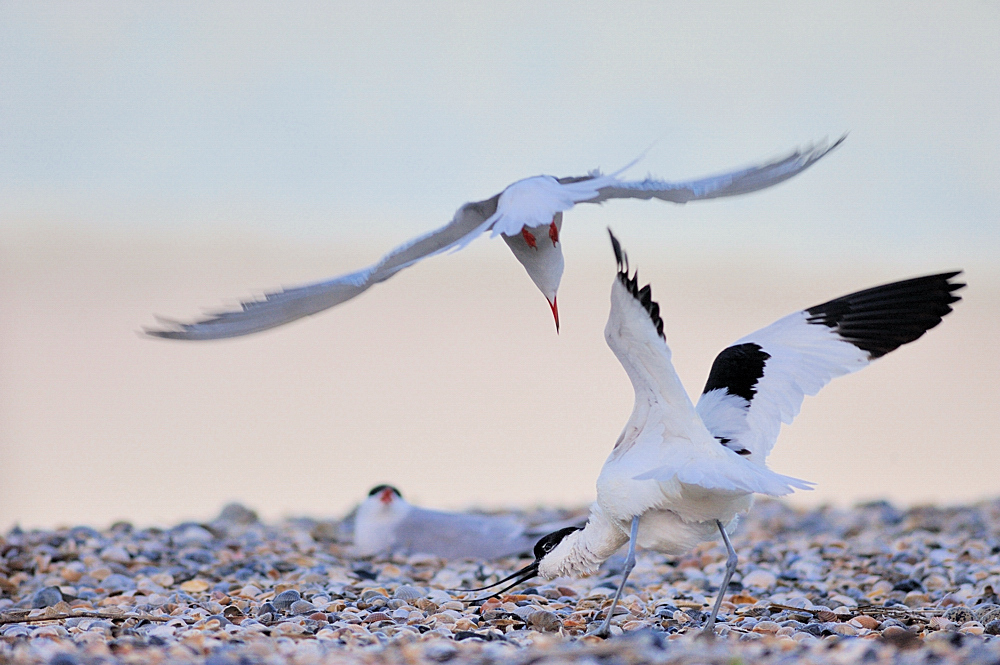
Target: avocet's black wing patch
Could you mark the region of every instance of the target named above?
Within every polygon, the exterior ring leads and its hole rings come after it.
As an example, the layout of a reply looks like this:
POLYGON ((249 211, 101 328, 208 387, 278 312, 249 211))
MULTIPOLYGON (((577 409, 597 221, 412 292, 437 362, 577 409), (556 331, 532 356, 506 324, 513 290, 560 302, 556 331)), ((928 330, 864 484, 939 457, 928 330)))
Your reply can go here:
POLYGON ((757 381, 763 376, 766 362, 770 357, 758 344, 746 343, 729 347, 720 353, 714 362, 703 393, 723 387, 728 394, 739 396, 750 402, 755 394, 757 381))
POLYGON ((809 323, 824 325, 834 329, 841 338, 868 352, 871 359, 878 358, 920 337, 928 330, 938 325, 946 314, 952 311, 951 305, 962 298, 952 293, 966 285, 949 281, 961 273, 956 271, 902 281, 857 292, 807 309, 809 323))
POLYGON ((644 307, 655 327, 658 335, 664 339, 663 324, 658 303, 652 300, 651 291, 651 286, 648 284, 641 288, 638 287, 637 270, 629 277, 629 266, 627 253, 622 248, 619 242, 612 232, 608 229, 618 268, 617 278, 633 297, 644 307))
POLYGON ((965 285, 951 280, 960 272, 951 272, 892 283, 847 295, 785 317, 737 342, 718 355, 696 410, 711 433, 734 451, 745 449, 755 456, 767 456, 776 440, 782 423, 789 424, 798 413, 805 395, 814 395, 833 378, 861 369, 872 361, 919 337, 938 324, 960 298, 953 293, 965 285))

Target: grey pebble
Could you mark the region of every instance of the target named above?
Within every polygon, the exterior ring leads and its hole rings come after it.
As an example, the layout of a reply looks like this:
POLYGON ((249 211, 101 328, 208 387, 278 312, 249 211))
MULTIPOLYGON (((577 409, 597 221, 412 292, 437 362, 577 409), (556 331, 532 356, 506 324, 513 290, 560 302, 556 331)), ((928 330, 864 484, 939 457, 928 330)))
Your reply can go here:
POLYGON ((1000 606, 993 605, 989 608, 981 612, 977 610, 977 616, 980 623, 986 624, 996 620, 1000 620, 1000 606))
POLYGON ((528 623, 538 629, 544 631, 554 631, 559 630, 562 626, 562 622, 556 614, 550 611, 544 610, 539 610, 531 613, 528 617, 528 623))
POLYGON ((50 586, 39 590, 32 595, 30 602, 30 607, 38 609, 49 607, 55 605, 63 600, 62 594, 58 587, 50 586))
POLYGON ((952 606, 945 612, 944 617, 947 620, 960 625, 970 621, 975 621, 977 618, 974 612, 969 608, 962 606, 952 606))
POLYGON ((430 644, 425 651, 425 655, 430 659, 439 662, 444 662, 453 658, 456 654, 458 650, 454 645, 448 642, 441 641, 430 644))
POLYGON ((293 614, 302 614, 316 610, 316 606, 312 603, 308 601, 299 599, 291 603, 288 610, 293 614))
POLYGON ((132 578, 122 574, 115 573, 109 576, 99 583, 100 588, 110 591, 128 591, 136 588, 136 583, 132 578))
POLYGON ((291 608, 292 604, 301 599, 299 591, 292 589, 288 589, 275 596, 271 603, 278 611, 286 612, 291 608))
POLYGON ((994 620, 985 625, 984 629, 984 633, 990 635, 1000 635, 1000 619, 994 620))
POLYGON ((406 584, 398 586, 393 593, 394 598, 408 601, 417 599, 423 597, 423 594, 416 588, 406 584))
POLYGON ((31 629, 22 624, 15 624, 4 627, 0 634, 4 637, 28 637, 31 633, 31 629))

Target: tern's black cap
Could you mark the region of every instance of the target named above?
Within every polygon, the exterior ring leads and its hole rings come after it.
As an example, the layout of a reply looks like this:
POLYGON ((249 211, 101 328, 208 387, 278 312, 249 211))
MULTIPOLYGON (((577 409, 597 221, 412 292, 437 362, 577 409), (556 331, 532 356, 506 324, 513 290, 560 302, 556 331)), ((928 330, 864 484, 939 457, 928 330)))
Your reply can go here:
POLYGON ((373 488, 368 494, 368 496, 373 496, 385 490, 391 490, 395 494, 401 498, 402 498, 401 493, 398 489, 393 486, 385 484, 381 484, 373 488))

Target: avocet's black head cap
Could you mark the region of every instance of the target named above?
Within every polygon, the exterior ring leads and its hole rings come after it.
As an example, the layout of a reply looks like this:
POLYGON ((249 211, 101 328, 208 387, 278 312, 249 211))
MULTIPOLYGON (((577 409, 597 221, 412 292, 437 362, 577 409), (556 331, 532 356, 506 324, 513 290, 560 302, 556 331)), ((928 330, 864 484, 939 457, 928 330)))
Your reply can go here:
POLYGON ((389 490, 393 492, 398 497, 402 498, 401 494, 399 490, 393 486, 385 484, 381 484, 373 488, 368 494, 368 496, 373 496, 385 490, 389 490))
POLYGON ((533 552, 536 562, 539 562, 549 553, 567 536, 571 533, 582 529, 578 526, 570 526, 551 533, 544 536, 538 541, 534 547, 533 552))
POLYGON ((646 310, 660 337, 665 339, 663 332, 663 324, 658 303, 652 300, 651 291, 651 286, 648 284, 641 288, 638 287, 637 270, 629 277, 629 265, 627 253, 622 248, 620 243, 609 228, 608 229, 618 268, 618 279, 626 289, 646 310))
POLYGON ((468 592, 488 590, 509 581, 514 580, 511 584, 488 596, 469 601, 474 604, 483 602, 491 598, 496 597, 524 582, 537 576, 540 562, 550 552, 568 535, 583 528, 576 526, 570 526, 543 536, 536 544, 533 550, 535 560, 530 564, 493 584, 483 587, 471 589, 459 589, 468 592))

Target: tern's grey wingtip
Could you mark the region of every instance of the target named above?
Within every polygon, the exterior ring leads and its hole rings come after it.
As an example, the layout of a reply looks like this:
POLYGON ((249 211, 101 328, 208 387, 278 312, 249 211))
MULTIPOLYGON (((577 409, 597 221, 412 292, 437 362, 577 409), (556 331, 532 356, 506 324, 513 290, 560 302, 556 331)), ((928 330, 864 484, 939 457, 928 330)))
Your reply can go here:
POLYGON ((138 333, 141 335, 157 338, 168 339, 189 339, 184 331, 165 330, 161 329, 144 328, 138 333))

